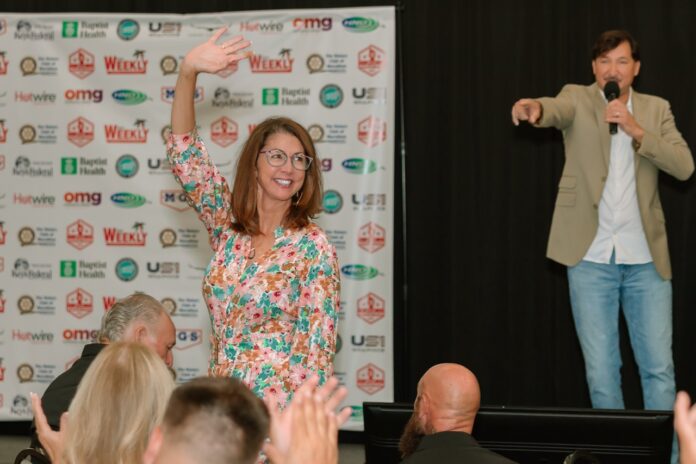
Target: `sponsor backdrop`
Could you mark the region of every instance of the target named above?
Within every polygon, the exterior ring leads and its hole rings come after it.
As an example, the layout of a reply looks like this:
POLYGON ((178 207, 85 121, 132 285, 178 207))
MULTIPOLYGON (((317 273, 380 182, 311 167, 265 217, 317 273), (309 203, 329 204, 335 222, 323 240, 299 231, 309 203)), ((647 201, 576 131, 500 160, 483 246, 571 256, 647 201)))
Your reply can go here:
POLYGON ((346 429, 362 429, 361 402, 393 400, 392 310, 395 26, 393 7, 352 9, 294 10, 193 15, 5 15, 0 18, 0 345, 0 420, 31 419, 28 392, 40 392, 78 357, 84 344, 94 340, 102 316, 115 299, 140 290, 159 298, 172 314, 177 330, 175 369, 178 383, 206 373, 210 322, 200 292, 202 276, 211 254, 205 233, 169 171, 164 146, 177 71, 184 53, 224 24, 231 34, 242 34, 253 41, 254 56, 226 74, 200 77, 196 100, 199 130, 220 170, 231 180, 239 148, 257 122, 271 115, 288 115, 306 126, 317 145, 325 181, 324 213, 319 219, 338 251, 343 282, 336 373, 350 391, 347 402, 355 411, 346 429))

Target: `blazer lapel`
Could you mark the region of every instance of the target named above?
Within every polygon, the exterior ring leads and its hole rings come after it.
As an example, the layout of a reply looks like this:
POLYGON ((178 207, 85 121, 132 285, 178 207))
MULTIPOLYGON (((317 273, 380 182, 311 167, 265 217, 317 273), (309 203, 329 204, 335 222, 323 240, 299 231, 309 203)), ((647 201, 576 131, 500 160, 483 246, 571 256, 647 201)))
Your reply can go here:
MULTIPOLYGON (((642 95, 632 90, 632 114, 637 123, 645 130, 646 125, 645 121, 643 117, 644 113, 644 103, 642 95)), ((634 162, 635 172, 637 176, 637 174, 640 162, 642 157, 634 151, 634 162)))
POLYGON ((611 140, 609 132, 609 125, 605 121, 604 113, 605 114, 606 103, 600 92, 598 85, 596 83, 591 86, 590 90, 595 111, 596 122, 600 136, 600 141, 602 150, 602 154, 604 162, 605 172, 608 172, 610 154, 611 140))

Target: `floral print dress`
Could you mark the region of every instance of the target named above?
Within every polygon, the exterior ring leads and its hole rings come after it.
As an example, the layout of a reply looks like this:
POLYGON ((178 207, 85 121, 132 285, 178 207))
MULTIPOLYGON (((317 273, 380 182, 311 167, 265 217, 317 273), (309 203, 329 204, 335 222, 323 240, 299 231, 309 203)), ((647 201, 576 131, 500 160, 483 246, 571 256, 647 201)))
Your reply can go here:
POLYGON ((188 134, 170 136, 167 146, 167 152, 175 176, 207 229, 214 254, 206 270, 203 285, 203 295, 209 311, 213 329, 209 375, 238 377, 258 396, 263 397, 268 393, 276 394, 281 405, 286 403, 297 388, 313 373, 318 374, 322 383, 332 374, 336 340, 340 282, 336 252, 321 228, 313 223, 299 230, 276 228, 273 247, 254 261, 247 259, 251 251, 251 237, 234 231, 231 227, 231 193, 227 182, 212 162, 200 137, 194 131, 188 134))

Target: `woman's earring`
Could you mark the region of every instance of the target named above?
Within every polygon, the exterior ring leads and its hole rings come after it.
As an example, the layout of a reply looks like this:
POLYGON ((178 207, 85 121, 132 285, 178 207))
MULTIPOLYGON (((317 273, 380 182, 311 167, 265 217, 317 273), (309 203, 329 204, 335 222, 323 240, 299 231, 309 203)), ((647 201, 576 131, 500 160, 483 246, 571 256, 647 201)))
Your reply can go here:
POLYGON ((302 197, 303 191, 301 190, 302 191, 298 191, 296 194, 297 197, 294 203, 294 204, 296 207, 299 203, 302 197))

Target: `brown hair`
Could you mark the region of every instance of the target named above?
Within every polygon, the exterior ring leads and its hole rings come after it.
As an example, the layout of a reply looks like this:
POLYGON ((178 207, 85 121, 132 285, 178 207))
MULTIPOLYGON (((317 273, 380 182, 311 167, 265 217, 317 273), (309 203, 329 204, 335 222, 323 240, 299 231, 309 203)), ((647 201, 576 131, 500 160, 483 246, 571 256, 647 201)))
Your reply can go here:
POLYGON ((244 464, 253 464, 256 460, 264 440, 268 436, 270 423, 269 413, 264 403, 236 378, 198 378, 176 388, 170 398, 162 424, 164 439, 162 446, 195 456, 202 462, 213 464, 237 463, 244 464))
POLYGON ((622 30, 610 30, 602 33, 597 39, 592 50, 592 60, 595 60, 604 54, 614 49, 624 42, 628 42, 631 49, 631 56, 636 61, 640 60, 639 44, 628 31, 622 30))
POLYGON ((315 217, 321 210, 322 198, 322 182, 319 161, 311 138, 305 129, 298 123, 289 118, 281 117, 273 117, 265 120, 255 127, 245 144, 237 164, 236 174, 232 192, 231 214, 234 219, 232 227, 235 231, 251 235, 258 234, 260 230, 257 206, 257 190, 256 165, 259 153, 269 136, 278 133, 286 133, 294 136, 299 140, 303 147, 305 155, 313 160, 305 175, 304 183, 290 207, 284 219, 283 226, 289 228, 302 228, 309 224, 311 218, 315 217))

